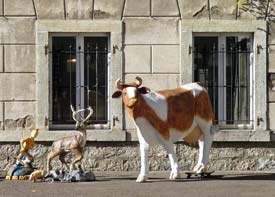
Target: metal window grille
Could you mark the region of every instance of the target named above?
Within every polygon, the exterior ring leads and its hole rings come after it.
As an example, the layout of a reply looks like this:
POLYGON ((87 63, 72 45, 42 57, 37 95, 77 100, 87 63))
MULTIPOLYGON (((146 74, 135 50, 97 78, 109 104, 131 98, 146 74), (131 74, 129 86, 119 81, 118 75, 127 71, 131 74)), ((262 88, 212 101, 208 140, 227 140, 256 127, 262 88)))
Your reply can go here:
POLYGON ((252 87, 251 87, 253 51, 251 51, 246 41, 241 41, 218 49, 217 43, 207 48, 196 46, 193 52, 194 59, 194 80, 203 82, 206 86, 210 95, 216 121, 220 125, 230 128, 234 128, 240 125, 245 125, 251 127, 253 121, 252 116, 252 87))
MULTIPOLYGON (((74 124, 70 109, 70 103, 77 108, 86 108, 89 106, 93 107, 94 112, 91 118, 91 124, 105 124, 109 123, 108 116, 108 60, 109 54, 107 37, 90 37, 84 38, 84 47, 76 47, 75 38, 67 38, 57 37, 55 41, 53 37, 53 44, 52 51, 50 51, 52 59, 52 115, 52 124, 74 124)), ((83 117, 88 114, 82 114, 83 117)))

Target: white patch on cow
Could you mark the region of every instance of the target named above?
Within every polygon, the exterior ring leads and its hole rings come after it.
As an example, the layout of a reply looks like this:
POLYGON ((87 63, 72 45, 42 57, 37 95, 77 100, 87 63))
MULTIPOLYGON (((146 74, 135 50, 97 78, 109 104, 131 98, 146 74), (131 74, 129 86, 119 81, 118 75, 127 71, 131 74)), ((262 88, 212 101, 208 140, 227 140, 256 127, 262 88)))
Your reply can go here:
POLYGON ((143 138, 148 144, 153 145, 162 144, 163 138, 159 132, 152 126, 146 118, 142 117, 138 117, 135 121, 136 126, 139 128, 140 134, 143 138))
POLYGON ((128 87, 126 88, 127 94, 129 99, 137 97, 136 96, 136 88, 134 87, 128 87))
POLYGON ((193 95, 195 96, 199 95, 202 91, 206 91, 205 88, 196 83, 188 83, 190 84, 186 84, 179 87, 189 90, 192 90, 193 95))
POLYGON ((194 120, 191 126, 191 127, 184 131, 180 131, 172 128, 170 130, 169 128, 170 136, 170 140, 171 142, 175 142, 179 140, 180 139, 182 139, 190 134, 197 125, 198 124, 194 121, 196 120, 194 120))
POLYGON ((199 116, 195 116, 194 119, 201 129, 205 135, 210 135, 211 133, 212 120, 207 121, 199 116))
POLYGON ((168 110, 168 106, 166 98, 162 95, 159 94, 155 92, 149 92, 151 93, 144 94, 142 95, 147 104, 149 105, 160 119, 164 121, 167 121, 168 110))

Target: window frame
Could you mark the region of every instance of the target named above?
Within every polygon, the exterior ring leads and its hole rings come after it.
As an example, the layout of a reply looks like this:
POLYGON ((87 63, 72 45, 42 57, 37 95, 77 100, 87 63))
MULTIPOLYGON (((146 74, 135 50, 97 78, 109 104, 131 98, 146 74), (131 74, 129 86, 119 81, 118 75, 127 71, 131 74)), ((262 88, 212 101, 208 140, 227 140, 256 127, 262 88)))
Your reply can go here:
MULTIPOLYGON (((252 40, 252 44, 254 44, 253 33, 249 33, 241 32, 234 33, 230 32, 231 33, 225 32, 226 33, 221 32, 217 33, 218 32, 212 33, 201 33, 203 32, 198 33, 194 32, 193 34, 192 43, 194 43, 194 38, 197 37, 217 37, 218 43, 218 51, 222 51, 224 50, 222 46, 226 47, 226 38, 232 36, 238 37, 239 40, 242 37, 248 37, 252 40)), ((233 129, 237 128, 242 129, 252 129, 254 125, 253 124, 253 112, 254 114, 253 109, 254 106, 252 105, 253 101, 253 82, 254 80, 252 72, 254 69, 254 62, 252 61, 253 62, 249 64, 249 66, 251 70, 249 70, 250 79, 249 88, 250 89, 249 94, 249 109, 250 107, 249 118, 250 122, 247 124, 241 124, 231 125, 233 124, 220 123, 219 126, 223 129, 233 129)), ((226 118, 226 110, 224 107, 226 104, 226 92, 219 91, 218 94, 218 106, 219 116, 217 119, 223 118, 221 119, 225 120, 226 118)), ((218 56, 218 67, 223 66, 218 72, 219 80, 218 78, 219 84, 220 84, 226 80, 226 55, 225 58, 220 58, 220 56, 218 56)), ((192 62, 192 66, 193 72, 192 81, 194 81, 194 62, 192 62)), ((254 51, 253 48, 255 46, 250 46, 250 51, 254 51)), ((227 84, 223 84, 221 85, 225 85, 227 84)))
POLYGON ((109 70, 110 76, 108 80, 109 88, 109 94, 108 96, 110 123, 108 128, 102 128, 101 124, 98 128, 87 129, 87 141, 126 141, 126 133, 122 131, 123 127, 122 107, 120 102, 111 100, 110 93, 116 90, 115 83, 116 78, 122 78, 122 21, 99 21, 81 20, 83 21, 70 20, 66 21, 62 20, 37 20, 36 23, 36 95, 36 127, 40 128, 41 131, 37 140, 46 141, 51 141, 61 136, 71 135, 75 130, 69 128, 63 131, 54 130, 50 130, 49 118, 50 112, 50 100, 49 102, 50 94, 49 55, 48 56, 50 35, 57 33, 64 33, 68 34, 81 33, 85 34, 102 33, 109 34, 110 58, 109 70), (120 121, 112 122, 115 118, 120 121))
POLYGON ((223 129, 214 136, 215 141, 270 141, 270 132, 267 128, 267 104, 266 99, 267 95, 266 78, 267 69, 266 54, 266 38, 267 26, 266 21, 253 20, 249 21, 213 20, 214 21, 198 20, 182 20, 180 25, 181 29, 181 83, 188 83, 192 82, 193 76, 193 56, 192 52, 193 40, 193 35, 196 33, 236 33, 249 33, 253 34, 253 43, 254 59, 253 64, 254 64, 252 73, 254 78, 252 86, 253 92, 253 121, 254 119, 253 129, 245 130, 241 128, 237 128, 234 130, 223 129))
MULTIPOLYGON (((75 37, 76 39, 76 49, 78 45, 84 48, 84 38, 87 37, 107 37, 108 39, 108 55, 107 76, 107 80, 109 83, 110 77, 110 57, 109 59, 110 51, 110 35, 107 33, 50 33, 49 36, 49 51, 52 51, 52 38, 55 37, 75 37)), ((84 62, 84 57, 83 53, 77 54, 77 51, 76 53, 76 70, 80 70, 81 80, 76 80, 76 87, 79 82, 81 86, 84 85, 84 69, 85 71, 84 62)), ((50 104, 49 113, 49 120, 53 120, 52 119, 52 107, 53 103, 52 102, 53 98, 52 89, 52 53, 49 53, 49 86, 50 96, 49 100, 50 104)), ((88 129, 93 129, 106 130, 110 129, 111 125, 110 120, 111 120, 110 111, 110 100, 108 100, 107 105, 107 120, 108 122, 104 124, 93 124, 88 126, 88 129)), ((66 129, 74 129, 74 124, 54 124, 50 121, 49 122, 49 129, 51 130, 55 130, 55 129, 59 130, 66 129)), ((81 108, 84 108, 84 92, 85 91, 81 90, 81 98, 82 98, 79 102, 79 98, 76 98, 76 102, 81 104, 81 108)), ((110 84, 108 84, 107 91, 107 93, 106 91, 108 99, 110 96, 110 84)), ((75 108, 78 106, 74 106, 75 108)))

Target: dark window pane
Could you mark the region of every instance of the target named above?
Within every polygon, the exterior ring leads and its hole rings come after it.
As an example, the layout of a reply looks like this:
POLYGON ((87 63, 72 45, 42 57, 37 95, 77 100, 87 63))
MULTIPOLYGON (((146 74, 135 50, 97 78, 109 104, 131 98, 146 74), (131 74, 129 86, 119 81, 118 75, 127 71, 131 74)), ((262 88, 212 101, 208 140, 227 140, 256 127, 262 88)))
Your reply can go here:
POLYGON ((108 37, 84 37, 85 63, 85 85, 86 89, 85 94, 86 95, 84 100, 85 106, 90 105, 94 110, 92 118, 92 122, 97 123, 107 123, 107 89, 108 85, 107 83, 108 47, 108 37))
POLYGON ((194 81, 199 82, 203 82, 207 88, 211 99, 215 115, 215 117, 218 117, 218 37, 195 37, 194 40, 194 45, 195 47, 193 52, 194 54, 194 81))
POLYGON ((75 106, 76 102, 75 98, 76 98, 75 92, 76 76, 76 37, 53 37, 52 40, 52 90, 52 120, 54 124, 74 123, 73 122, 71 117, 70 104, 72 104, 75 106))

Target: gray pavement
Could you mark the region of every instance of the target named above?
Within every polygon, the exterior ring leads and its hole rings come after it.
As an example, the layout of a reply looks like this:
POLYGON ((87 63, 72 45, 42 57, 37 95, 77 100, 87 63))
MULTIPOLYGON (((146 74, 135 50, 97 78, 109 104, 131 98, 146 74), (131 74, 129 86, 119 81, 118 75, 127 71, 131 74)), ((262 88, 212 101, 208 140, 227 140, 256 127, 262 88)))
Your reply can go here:
POLYGON ((275 173, 255 172, 215 172, 212 177, 201 180, 197 179, 187 179, 185 173, 181 172, 182 178, 175 181, 168 180, 169 172, 150 172, 150 181, 143 183, 136 183, 135 180, 138 172, 94 172, 98 180, 94 182, 78 183, 59 183, 61 182, 50 183, 40 182, 34 183, 27 181, 11 181, 0 179, 0 196, 41 196, 49 196, 53 197, 57 196, 76 197, 84 197, 88 196, 97 197, 103 197, 116 196, 121 197, 128 196, 132 197, 139 196, 160 196, 171 197, 175 196, 194 197, 213 197, 218 196, 227 197, 231 196, 236 197, 275 197, 275 173))

